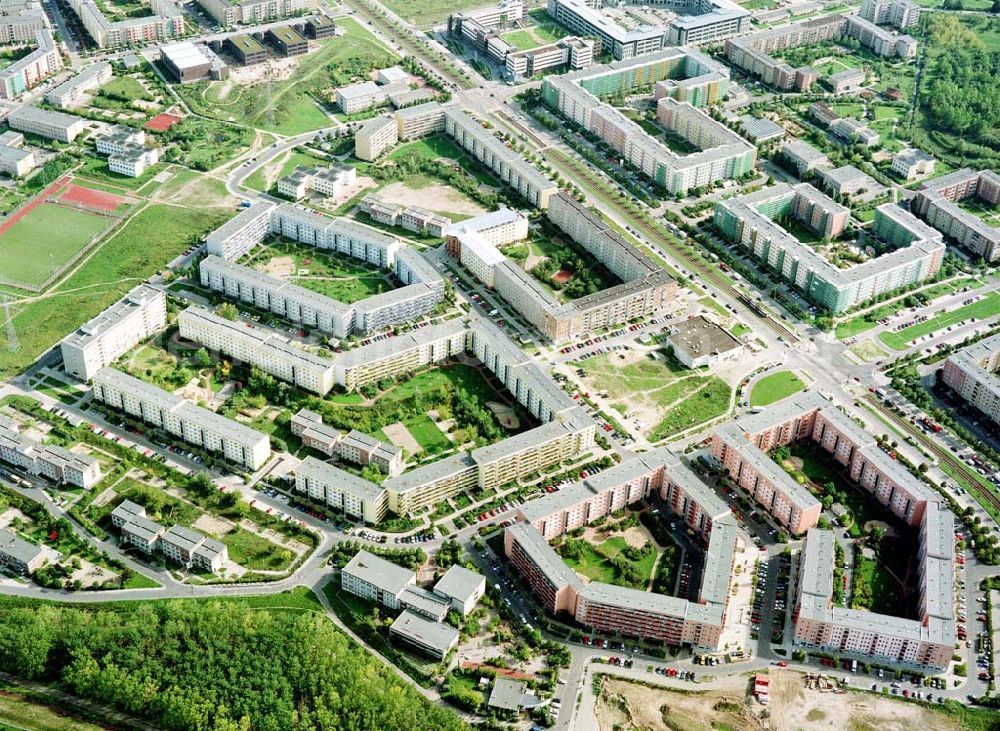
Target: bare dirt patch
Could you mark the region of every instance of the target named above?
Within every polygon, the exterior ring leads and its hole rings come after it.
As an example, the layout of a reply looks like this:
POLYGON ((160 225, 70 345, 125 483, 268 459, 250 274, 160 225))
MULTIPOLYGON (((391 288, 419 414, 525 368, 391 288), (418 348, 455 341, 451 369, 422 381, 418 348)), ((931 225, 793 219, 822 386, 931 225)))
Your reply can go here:
POLYGON ((296 273, 295 260, 294 256, 278 256, 272 258, 267 262, 256 267, 261 271, 269 275, 279 278, 286 279, 292 276, 296 273))
POLYGON ((392 443, 405 450, 410 454, 416 454, 423 451, 421 446, 404 425, 400 421, 386 426, 382 430, 392 443))
POLYGON ((520 421, 516 414, 516 410, 506 404, 490 401, 485 404, 494 414, 503 426, 508 429, 517 429, 520 425, 520 421))
POLYGON ((938 731, 956 731, 961 727, 957 722, 933 709, 867 693, 844 693, 822 692, 804 687, 804 675, 797 672, 772 670, 770 674, 772 703, 772 727, 780 731, 789 730, 818 731, 822 729, 850 729, 854 731, 907 731, 911 729, 934 729, 938 731))
POLYGON ((230 522, 209 514, 203 514, 194 522, 193 527, 203 532, 219 537, 226 535, 233 530, 234 526, 230 522))
POLYGON ((81 560, 81 567, 71 574, 70 579, 74 581, 80 581, 83 586, 97 586, 102 584, 117 577, 118 574, 106 568, 98 566, 87 561, 81 560))
POLYGON ((729 728, 735 731, 749 731, 762 728, 759 721, 754 718, 745 701, 746 678, 736 677, 732 687, 698 693, 675 692, 614 678, 605 677, 601 680, 603 691, 597 702, 596 713, 601 731, 616 729, 641 729, 645 731, 712 731, 719 728, 729 728))
POLYGON ((379 190, 379 197, 388 202, 408 206, 419 206, 433 211, 445 213, 455 213, 476 216, 486 212, 484 208, 458 191, 444 184, 434 183, 418 189, 409 188, 405 182, 395 182, 379 190))
POLYGON ((24 524, 29 524, 34 522, 18 509, 11 507, 0 514, 0 528, 6 528, 11 525, 14 521, 19 520, 24 524))

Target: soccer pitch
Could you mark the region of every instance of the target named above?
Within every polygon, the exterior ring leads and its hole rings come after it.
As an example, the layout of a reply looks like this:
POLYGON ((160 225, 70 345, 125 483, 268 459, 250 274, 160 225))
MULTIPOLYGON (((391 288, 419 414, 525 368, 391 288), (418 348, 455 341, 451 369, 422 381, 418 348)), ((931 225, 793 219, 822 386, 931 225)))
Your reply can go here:
POLYGON ((0 237, 0 270, 7 279, 35 289, 45 284, 55 270, 76 257, 112 220, 98 215, 49 203, 43 203, 16 222, 0 237))

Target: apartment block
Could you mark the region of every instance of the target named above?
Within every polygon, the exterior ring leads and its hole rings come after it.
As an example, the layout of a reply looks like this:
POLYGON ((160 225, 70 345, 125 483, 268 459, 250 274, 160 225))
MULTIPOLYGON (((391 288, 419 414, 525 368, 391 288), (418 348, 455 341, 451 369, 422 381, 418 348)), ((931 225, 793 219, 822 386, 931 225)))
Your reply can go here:
POLYGON ((0 7, 0 45, 19 45, 28 43, 34 40, 36 32, 42 30, 46 27, 45 15, 40 3, 33 0, 25 0, 21 3, 17 0, 9 0, 0 7))
POLYGON ((100 7, 92 0, 68 0, 68 5, 76 15, 87 32, 100 48, 112 48, 125 45, 135 46, 150 42, 159 42, 183 35, 185 31, 185 23, 184 14, 173 0, 151 0, 153 15, 127 18, 123 20, 111 21, 106 17, 100 7))
POLYGON ((416 576, 413 572, 378 556, 363 550, 357 553, 341 571, 341 586, 344 591, 384 606, 389 609, 400 609, 400 597, 405 590, 416 585, 416 576))
POLYGON ((870 234, 892 243, 895 248, 889 252, 847 269, 838 268, 787 232, 775 221, 786 215, 792 217, 822 236, 832 238, 843 232, 848 210, 831 200, 808 184, 793 185, 780 184, 750 194, 721 201, 716 205, 713 220, 716 227, 729 239, 777 272, 813 302, 832 312, 842 312, 883 293, 923 281, 933 276, 940 268, 945 248, 940 234, 903 209, 893 204, 878 206, 870 234))
POLYGON ((191 570, 217 573, 229 562, 227 545, 190 528, 176 525, 168 529, 147 517, 144 507, 126 499, 111 512, 112 523, 121 533, 123 542, 137 547, 148 555, 157 551, 173 562, 191 570))
MULTIPOLYGON (((928 555, 936 544, 926 541, 926 533, 922 529, 920 549, 920 565, 927 567, 921 574, 921 596, 926 597, 931 591, 936 599, 929 604, 922 600, 918 619, 908 619, 871 612, 833 606, 834 537, 832 532, 813 528, 807 532, 801 553, 793 614, 794 630, 793 642, 798 646, 879 661, 907 667, 929 668, 936 671, 947 669, 954 651, 955 639, 954 617, 951 609, 953 573, 951 557, 928 555)), ((950 514, 934 505, 924 522, 944 529, 950 527, 942 548, 951 549, 955 527, 950 514)))
POLYGON ((426 209, 415 206, 406 206, 390 203, 380 198, 375 194, 370 194, 361 199, 359 210, 368 215, 377 223, 393 226, 397 226, 414 233, 435 237, 442 237, 448 227, 452 225, 451 219, 426 209))
POLYGON ((782 155, 795 169, 799 177, 803 178, 816 169, 830 165, 829 159, 825 154, 801 140, 796 139, 788 142, 782 149, 782 155))
POLYGON ((16 99, 62 68, 62 57, 51 32, 47 27, 34 31, 35 49, 0 70, 0 99, 16 99))
POLYGON ((299 165, 290 174, 280 178, 277 182, 278 193, 283 196, 296 201, 305 196, 312 190, 326 197, 338 197, 346 190, 356 184, 356 171, 355 167, 335 165, 324 167, 308 167, 299 165))
POLYGON ((334 370, 332 358, 302 349, 267 328, 240 320, 231 321, 199 306, 191 306, 179 313, 178 320, 180 336, 226 355, 237 362, 248 363, 279 379, 321 396, 326 395, 334 385, 334 370))
POLYGON ((936 500, 934 493, 905 468, 878 447, 874 439, 851 417, 817 394, 811 393, 787 399, 761 413, 736 420, 716 431, 712 439, 712 453, 728 471, 732 479, 793 535, 800 535, 816 525, 820 511, 819 502, 766 454, 776 447, 804 440, 814 441, 845 467, 854 482, 902 520, 912 525, 919 525, 929 502, 936 500))
POLYGON ((364 111, 385 102, 386 97, 383 88, 371 81, 365 81, 336 89, 336 102, 341 111, 348 115, 364 111))
POLYGON ((1000 423, 1000 380, 995 373, 1000 366, 1000 335, 994 335, 964 348, 949 356, 945 362, 941 380, 966 402, 973 406, 986 417, 995 423, 1000 423))
POLYGON ((915 148, 905 148, 894 155, 892 162, 892 171, 906 180, 913 180, 921 176, 933 173, 935 169, 936 159, 927 153, 915 148))
POLYGON ((725 126, 713 120, 699 109, 725 96, 729 81, 728 69, 695 50, 671 48, 653 54, 545 79, 542 88, 543 101, 569 119, 597 136, 645 175, 672 194, 686 194, 689 189, 741 175, 753 169, 756 158, 755 148, 725 126), (612 93, 627 94, 654 84, 658 122, 667 129, 685 138, 700 151, 681 157, 601 98, 612 93))
POLYGON ((965 168, 924 183, 912 203, 912 208, 923 220, 973 254, 981 257, 989 263, 1000 257, 1000 230, 989 226, 974 214, 961 208, 957 203, 971 197, 976 197, 991 206, 996 206, 1000 201, 1000 176, 991 170, 975 171, 965 168))
POLYGON ((101 61, 91 65, 79 73, 47 92, 45 98, 48 103, 61 109, 70 109, 80 104, 87 93, 98 89, 113 78, 113 70, 110 63, 101 61))
POLYGON ((270 231, 271 216, 276 208, 276 204, 263 201, 254 203, 206 236, 206 249, 208 253, 230 261, 234 261, 245 255, 266 238, 270 231))
POLYGON ((532 205, 543 210, 548 207, 550 198, 557 193, 557 186, 533 165, 508 148, 488 129, 457 107, 445 107, 445 131, 463 148, 479 161, 492 170, 500 180, 514 189, 532 205))
POLYGON ((60 446, 43 444, 21 433, 15 421, 0 421, 0 460, 16 467, 29 474, 44 477, 57 484, 67 484, 89 489, 99 482, 103 475, 98 460, 86 454, 78 454, 60 446))
POLYGON ((20 142, 16 145, 0 143, 0 171, 12 177, 23 177, 36 167, 36 160, 33 152, 20 147, 23 142, 23 135, 16 133, 10 133, 20 138, 20 142))
POLYGON ((456 319, 439 324, 417 329, 400 336, 371 343, 340 354, 334 361, 334 373, 335 381, 349 390, 354 390, 367 384, 416 370, 423 366, 449 359, 465 351, 467 336, 467 327, 461 320, 456 319))
POLYGON ((165 326, 166 320, 166 298, 164 292, 142 283, 129 292, 120 300, 64 338, 59 345, 66 372, 81 380, 88 381, 103 367, 110 365, 140 342, 150 337, 165 326))
POLYGON ((870 50, 878 56, 889 58, 911 59, 916 57, 919 43, 916 39, 908 35, 900 35, 882 28, 860 16, 852 15, 847 18, 845 36, 857 39, 861 45, 870 50))
POLYGON ((302 12, 306 9, 304 0, 245 0, 234 2, 230 0, 198 0, 198 4, 224 29, 239 24, 257 24, 288 17, 302 12))
POLYGON ((445 108, 433 100, 421 104, 398 109, 393 116, 396 122, 399 140, 406 141, 420 138, 444 131, 445 127, 445 108))
POLYGON ((122 411, 188 443, 220 455, 229 461, 252 471, 259 470, 271 454, 269 437, 237 422, 195 405, 175 395, 112 368, 105 367, 92 376, 94 399, 114 409, 122 411))
POLYGON ((355 136, 355 156, 365 161, 374 161, 397 144, 399 137, 397 120, 389 116, 378 116, 364 123, 358 130, 355 136))
POLYGON ((862 0, 859 16, 877 25, 890 25, 899 29, 915 26, 919 23, 921 9, 918 4, 909 0, 862 0))
POLYGON ((517 50, 498 37, 491 38, 488 49, 490 56, 503 63, 512 77, 526 79, 545 72, 564 67, 570 70, 578 70, 588 68, 593 65, 596 43, 594 39, 586 39, 573 36, 568 36, 556 42, 525 50, 517 50))
POLYGON ((349 516, 359 519, 368 524, 376 524, 384 518, 388 507, 388 496, 386 491, 376 484, 310 456, 305 459, 295 471, 295 488, 297 492, 308 495, 311 499, 338 510, 349 516))

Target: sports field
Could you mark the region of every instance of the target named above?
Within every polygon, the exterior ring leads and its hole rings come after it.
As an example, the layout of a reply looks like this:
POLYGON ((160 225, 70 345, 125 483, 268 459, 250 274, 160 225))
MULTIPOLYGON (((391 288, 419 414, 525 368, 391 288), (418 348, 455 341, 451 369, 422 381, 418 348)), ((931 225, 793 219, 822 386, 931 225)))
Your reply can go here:
POLYGON ((99 215, 47 202, 33 209, 4 232, 0 241, 0 270, 6 278, 21 283, 30 289, 44 285, 54 271, 75 258, 91 241, 99 233, 114 221, 99 215))
POLYGON ((881 332, 879 338, 884 344, 895 350, 905 350, 909 348, 913 340, 937 332, 962 321, 986 319, 1000 314, 1000 295, 995 292, 990 292, 981 299, 971 304, 941 314, 924 322, 905 328, 897 332, 881 332))

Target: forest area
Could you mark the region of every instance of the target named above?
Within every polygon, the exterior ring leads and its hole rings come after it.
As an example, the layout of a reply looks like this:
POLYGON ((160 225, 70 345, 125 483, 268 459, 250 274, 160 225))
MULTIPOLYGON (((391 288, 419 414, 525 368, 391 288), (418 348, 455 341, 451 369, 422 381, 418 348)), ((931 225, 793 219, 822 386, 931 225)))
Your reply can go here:
POLYGON ((319 614, 255 608, 243 602, 178 600, 153 603, 118 605, 112 608, 68 607, 9 599, 0 604, 0 667, 24 679, 45 682, 157 724, 164 729, 192 731, 279 731, 407 729, 411 731, 449 731, 466 727, 451 711, 433 705, 319 614))

